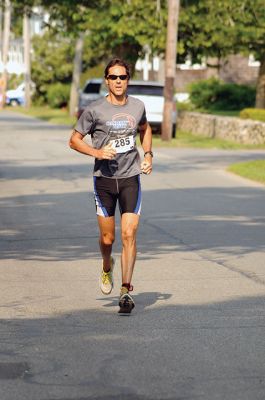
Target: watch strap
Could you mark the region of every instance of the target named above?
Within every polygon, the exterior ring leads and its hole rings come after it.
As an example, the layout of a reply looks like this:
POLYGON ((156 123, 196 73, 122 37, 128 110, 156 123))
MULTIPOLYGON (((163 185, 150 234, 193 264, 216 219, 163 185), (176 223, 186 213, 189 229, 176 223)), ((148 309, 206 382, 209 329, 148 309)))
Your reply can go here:
POLYGON ((147 151, 144 153, 144 157, 146 154, 150 154, 152 158, 153 156, 153 152, 151 151, 147 151))

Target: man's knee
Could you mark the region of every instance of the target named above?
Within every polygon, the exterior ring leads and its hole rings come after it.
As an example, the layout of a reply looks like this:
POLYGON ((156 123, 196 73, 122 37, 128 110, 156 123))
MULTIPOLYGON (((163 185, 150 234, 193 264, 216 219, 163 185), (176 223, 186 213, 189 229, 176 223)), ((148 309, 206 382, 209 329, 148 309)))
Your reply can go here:
POLYGON ((107 245, 111 245, 113 244, 115 240, 115 236, 111 233, 103 233, 100 238, 101 243, 104 245, 109 246, 107 245))
POLYGON ((122 232, 122 239, 123 243, 130 242, 134 241, 136 237, 136 235, 137 227, 131 226, 130 227, 126 227, 122 232))

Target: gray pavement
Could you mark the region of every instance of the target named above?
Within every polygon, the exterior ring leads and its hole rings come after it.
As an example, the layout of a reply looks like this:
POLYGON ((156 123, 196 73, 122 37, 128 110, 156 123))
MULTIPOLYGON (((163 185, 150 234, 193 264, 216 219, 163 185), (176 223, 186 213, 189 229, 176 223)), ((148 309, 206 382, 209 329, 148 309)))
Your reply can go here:
MULTIPOLYGON (((142 177, 143 193, 142 216, 138 239, 138 257, 133 283, 136 308, 130 318, 117 315, 117 303, 120 281, 119 266, 115 271, 116 286, 110 297, 101 295, 98 286, 100 263, 97 240, 97 230, 92 191, 92 160, 69 149, 67 143, 71 130, 5 111, 0 113, 1 150, 0 173, 1 234, 0 289, 0 400, 7 400, 157 400, 197 399, 210 400, 265 400, 265 187, 227 173, 224 168, 232 162, 265 157, 264 151, 233 151, 182 149, 155 149, 154 174, 142 177)), ((114 251, 118 266, 121 249, 118 226, 114 251)))

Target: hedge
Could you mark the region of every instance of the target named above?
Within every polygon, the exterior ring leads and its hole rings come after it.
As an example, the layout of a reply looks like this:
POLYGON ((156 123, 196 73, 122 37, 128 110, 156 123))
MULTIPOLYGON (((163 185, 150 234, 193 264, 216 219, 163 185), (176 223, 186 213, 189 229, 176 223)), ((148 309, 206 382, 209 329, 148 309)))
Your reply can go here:
POLYGON ((265 122, 265 109, 248 108, 244 108, 239 114, 240 118, 247 119, 258 120, 264 122, 265 122))
POLYGON ((249 86, 230 83, 224 83, 214 77, 209 79, 196 82, 189 85, 190 100, 194 104, 196 108, 210 110, 240 110, 244 108, 254 106, 255 102, 255 88, 249 86))

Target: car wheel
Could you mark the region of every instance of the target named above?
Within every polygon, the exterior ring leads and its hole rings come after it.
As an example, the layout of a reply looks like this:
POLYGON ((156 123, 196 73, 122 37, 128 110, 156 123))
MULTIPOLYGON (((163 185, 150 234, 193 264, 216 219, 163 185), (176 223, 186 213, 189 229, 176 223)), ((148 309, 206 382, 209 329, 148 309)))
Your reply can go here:
POLYGON ((176 136, 176 124, 173 124, 172 129, 172 138, 175 138, 176 136))
POLYGON ((13 99, 11 100, 10 101, 10 105, 14 107, 14 106, 18 106, 19 104, 19 102, 17 100, 13 99))

